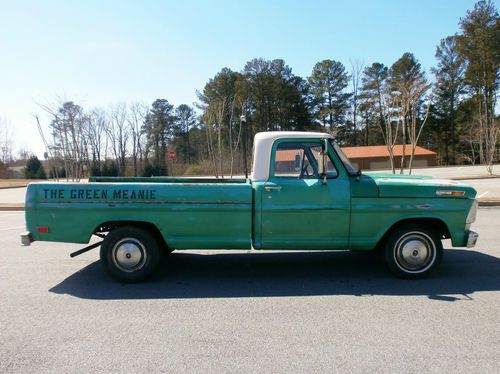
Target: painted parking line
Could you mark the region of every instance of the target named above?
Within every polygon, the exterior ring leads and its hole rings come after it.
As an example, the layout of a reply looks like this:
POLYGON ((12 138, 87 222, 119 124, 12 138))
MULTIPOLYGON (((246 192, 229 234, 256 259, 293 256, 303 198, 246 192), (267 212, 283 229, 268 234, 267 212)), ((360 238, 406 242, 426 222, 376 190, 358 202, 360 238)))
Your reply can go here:
POLYGON ((24 213, 23 211, 17 211, 19 212, 13 211, 0 211, 0 218, 18 217, 19 217, 25 214, 24 213))
POLYGON ((23 225, 24 226, 19 226, 7 228, 4 228, 0 229, 0 231, 5 231, 14 230, 23 229, 27 228, 23 225))

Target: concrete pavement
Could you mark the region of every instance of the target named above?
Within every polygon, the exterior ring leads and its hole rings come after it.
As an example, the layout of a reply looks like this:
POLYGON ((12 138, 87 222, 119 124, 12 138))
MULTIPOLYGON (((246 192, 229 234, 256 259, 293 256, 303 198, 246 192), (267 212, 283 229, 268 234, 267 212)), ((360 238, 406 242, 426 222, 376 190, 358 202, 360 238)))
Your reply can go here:
POLYGON ((268 373, 497 373, 500 366, 500 313, 500 254, 498 227, 500 208, 481 208, 473 228, 481 234, 476 249, 447 249, 440 271, 429 279, 410 281, 395 279, 372 255, 325 252, 321 253, 221 251, 180 251, 164 258, 161 268, 149 283, 130 285, 116 283, 107 276, 98 261, 98 249, 72 259, 67 255, 83 245, 37 242, 29 247, 19 247, 19 234, 23 226, 23 214, 19 212, 0 212, 0 224, 3 240, 0 252, 0 373, 64 372, 268 373))

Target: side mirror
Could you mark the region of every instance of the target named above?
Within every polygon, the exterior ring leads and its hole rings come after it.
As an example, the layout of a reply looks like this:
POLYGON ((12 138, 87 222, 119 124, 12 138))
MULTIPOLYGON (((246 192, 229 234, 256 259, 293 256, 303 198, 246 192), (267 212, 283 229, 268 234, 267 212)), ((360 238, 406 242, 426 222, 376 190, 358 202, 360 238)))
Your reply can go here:
POLYGON ((320 177, 323 177, 323 175, 326 175, 327 163, 327 155, 326 151, 319 151, 318 154, 318 173, 320 177))
POLYGON ((356 173, 356 181, 359 181, 362 174, 362 172, 359 168, 356 173))
POLYGON ((322 143, 322 147, 321 151, 318 152, 318 171, 319 177, 323 179, 323 184, 326 184, 327 176, 328 155, 327 148, 327 139, 323 139, 325 140, 322 143))

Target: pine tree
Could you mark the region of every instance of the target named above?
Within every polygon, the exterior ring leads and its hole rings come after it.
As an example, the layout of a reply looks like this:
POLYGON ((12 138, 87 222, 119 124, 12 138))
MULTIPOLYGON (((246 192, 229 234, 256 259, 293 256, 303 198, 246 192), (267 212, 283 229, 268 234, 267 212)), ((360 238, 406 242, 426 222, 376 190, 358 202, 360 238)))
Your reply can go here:
MULTIPOLYGON (((167 148, 168 140, 172 137, 173 131, 173 127, 175 122, 174 107, 165 99, 156 99, 153 103, 149 112, 146 116, 143 127, 143 130, 146 135, 148 152, 152 152, 152 163, 154 170, 163 172, 163 174, 168 175, 166 160, 167 148)), ((148 159, 149 155, 148 153, 146 159, 148 159)))
POLYGON ((365 68, 363 72, 361 93, 360 98, 362 102, 360 109, 365 120, 365 142, 368 146, 369 136, 369 131, 372 126, 372 122, 383 134, 385 130, 384 121, 384 113, 383 109, 384 105, 383 100, 383 95, 388 75, 388 68, 382 64, 377 62, 365 68))
POLYGON ((434 117, 437 121, 439 126, 444 129, 445 138, 440 140, 444 142, 445 158, 446 163, 455 164, 456 160, 456 112, 459 102, 460 96, 464 91, 464 81, 465 61, 457 52, 456 36, 450 36, 442 40, 437 47, 435 56, 438 60, 437 68, 431 69, 436 78, 434 93, 435 97, 434 108, 434 117), (451 142, 451 152, 449 152, 449 146, 451 142))
POLYGON ((345 88, 349 85, 349 77, 343 64, 337 61, 331 60, 323 60, 315 65, 308 80, 315 105, 314 114, 316 120, 325 128, 327 124, 331 133, 337 133, 341 130, 345 123, 345 115, 349 105, 349 101, 350 94, 345 92, 345 88))
POLYGON ((39 159, 35 156, 31 156, 28 160, 26 166, 24 170, 25 178, 28 179, 46 179, 46 174, 44 169, 39 159))
POLYGON ((476 3, 473 10, 467 12, 466 16, 460 22, 462 33, 457 40, 457 51, 466 62, 465 81, 470 94, 476 101, 477 110, 476 119, 479 125, 477 129, 479 148, 479 154, 481 162, 487 165, 488 172, 492 173, 492 163, 494 158, 500 130, 495 114, 496 98, 499 86, 500 48, 500 24, 498 12, 490 0, 476 3))
POLYGON ((181 104, 176 108, 175 113, 176 120, 174 126, 174 135, 181 138, 182 142, 180 146, 183 160, 184 163, 190 163, 191 161, 190 136, 190 131, 196 124, 196 115, 193 109, 189 106, 185 104, 181 104))

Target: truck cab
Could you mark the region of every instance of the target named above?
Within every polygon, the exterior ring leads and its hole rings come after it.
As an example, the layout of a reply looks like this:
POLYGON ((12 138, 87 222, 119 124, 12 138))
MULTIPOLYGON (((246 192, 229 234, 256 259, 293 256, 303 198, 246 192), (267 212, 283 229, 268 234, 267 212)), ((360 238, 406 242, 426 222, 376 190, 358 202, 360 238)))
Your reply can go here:
POLYGON ((252 181, 257 199, 254 212, 259 212, 254 222, 255 232, 253 245, 257 249, 344 249, 349 247, 349 233, 351 205, 350 177, 354 169, 344 166, 331 145, 332 138, 329 134, 300 132, 268 132, 256 134, 255 140, 254 159, 252 173, 252 181), (327 160, 326 169, 319 174, 319 162, 325 156, 327 160))

